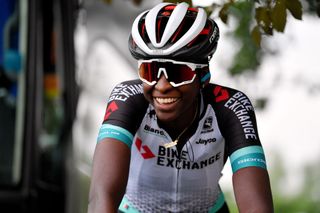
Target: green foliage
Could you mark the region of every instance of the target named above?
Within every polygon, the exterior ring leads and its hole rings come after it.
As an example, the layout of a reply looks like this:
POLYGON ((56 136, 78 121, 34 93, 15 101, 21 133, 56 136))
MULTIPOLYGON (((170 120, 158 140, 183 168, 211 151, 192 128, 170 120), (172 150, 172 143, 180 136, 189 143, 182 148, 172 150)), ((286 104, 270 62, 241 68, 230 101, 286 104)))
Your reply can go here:
POLYGON ((302 18, 302 6, 300 1, 298 0, 286 0, 285 3, 286 8, 288 9, 295 18, 301 20, 302 18))
MULTIPOLYGON (((210 15, 217 10, 219 17, 223 23, 228 24, 229 20, 231 16, 237 20, 237 25, 234 31, 234 38, 240 42, 240 48, 234 58, 233 63, 229 71, 231 75, 238 75, 244 72, 251 71, 255 71, 261 63, 264 53, 261 48, 261 42, 265 35, 272 36, 275 31, 283 33, 287 22, 287 10, 295 19, 302 20, 302 5, 300 0, 237 0, 228 0, 220 5, 215 3, 205 8, 206 12, 210 15)), ((171 0, 164 0, 164 2, 178 3, 183 1, 171 0)), ((191 5, 192 5, 192 1, 184 1, 191 5)))
POLYGON ((112 2, 112 0, 102 0, 103 2, 107 4, 111 4, 112 2))
POLYGON ((163 2, 178 3, 185 2, 192 6, 193 5, 192 0, 163 0, 163 2))
MULTIPOLYGON (((234 37, 238 40, 241 45, 240 49, 235 56, 233 64, 229 71, 233 75, 239 74, 245 70, 249 69, 253 70, 259 65, 260 57, 259 48, 259 44, 257 45, 254 40, 251 36, 251 22, 252 18, 251 16, 251 12, 254 6, 254 2, 250 1, 239 1, 229 6, 229 13, 233 16, 237 18, 238 24, 234 32, 234 37)), ((256 30, 255 33, 259 33, 256 30)), ((257 40, 260 39, 256 37, 257 40)))
POLYGON ((273 9, 271 12, 271 18, 274 29, 278 31, 279 32, 284 32, 284 27, 285 29, 287 15, 286 12, 286 7, 284 1, 285 0, 277 0, 273 9))
MULTIPOLYGON (((132 0, 133 4, 140 6, 139 5, 141 4, 142 0, 132 0)), ((111 4, 112 2, 112 0, 102 0, 103 2, 107 4, 111 4)))
MULTIPOLYGON (((223 23, 228 24, 229 20, 231 16, 236 19, 238 24, 234 31, 234 38, 239 41, 241 47, 233 60, 233 64, 229 71, 233 75, 237 75, 249 71, 256 71, 262 60, 263 59, 264 51, 261 47, 261 43, 266 36, 272 36, 275 30, 277 32, 284 33, 287 21, 287 15, 290 14, 297 20, 302 20, 302 16, 303 14, 301 0, 225 0, 222 4, 213 3, 211 5, 204 8, 208 15, 216 12, 223 23)), ((306 0, 309 6, 309 10, 315 12, 320 16, 320 0, 306 0)), ((185 2, 192 6, 192 0, 163 0, 163 2, 169 2, 176 3, 185 2)), ((134 4, 139 5, 143 0, 131 0, 134 4)), ((108 4, 112 3, 112 0, 101 0, 108 4)))
POLYGON ((308 12, 315 13, 320 17, 320 1, 318 0, 306 0, 306 3, 307 1, 309 7, 308 8, 308 12))
POLYGON ((288 175, 286 172, 287 170, 283 164, 283 161, 280 155, 274 152, 274 163, 269 171, 271 178, 271 182, 274 200, 275 212, 288 213, 299 213, 297 212, 314 213, 319 212, 320 206, 320 186, 318 183, 320 176, 320 172, 318 168, 319 160, 312 163, 305 165, 302 172, 303 180, 301 187, 301 190, 291 195, 286 195, 287 191, 284 187, 284 184, 288 175))
POLYGON ((257 26, 260 27, 261 31, 262 32, 266 33, 268 35, 273 35, 273 30, 275 30, 279 32, 284 32, 284 31, 286 24, 287 15, 287 11, 288 9, 293 16, 293 17, 299 20, 303 19, 302 18, 302 6, 300 1, 298 0, 275 0, 271 1, 267 1, 267 2, 263 4, 258 4, 260 5, 255 8, 255 18, 257 26))
POLYGON ((223 23, 224 22, 226 25, 228 21, 228 13, 229 9, 232 4, 232 2, 227 2, 229 3, 224 4, 220 10, 219 12, 219 16, 223 23))
POLYGON ((247 0, 237 1, 230 0, 222 5, 219 11, 219 18, 227 25, 229 16, 235 17, 238 22, 238 24, 234 32, 234 36, 239 42, 241 46, 233 61, 233 65, 230 69, 230 74, 235 75, 240 74, 249 70, 254 71, 257 69, 260 64, 263 53, 261 49, 261 42, 263 38, 263 35, 268 35, 272 37, 274 30, 283 33, 285 29, 287 18, 287 9, 291 13, 294 18, 301 20, 302 18, 302 6, 300 0, 271 0, 259 1, 260 0, 251 1, 247 0))
MULTIPOLYGON (((272 35, 273 33, 271 21, 271 15, 270 10, 264 7, 258 7, 257 9, 256 7, 255 17, 257 24, 255 27, 256 28, 258 28, 258 32, 261 36, 261 31, 269 35, 272 35)), ((258 44, 259 46, 261 45, 259 44, 258 44)))

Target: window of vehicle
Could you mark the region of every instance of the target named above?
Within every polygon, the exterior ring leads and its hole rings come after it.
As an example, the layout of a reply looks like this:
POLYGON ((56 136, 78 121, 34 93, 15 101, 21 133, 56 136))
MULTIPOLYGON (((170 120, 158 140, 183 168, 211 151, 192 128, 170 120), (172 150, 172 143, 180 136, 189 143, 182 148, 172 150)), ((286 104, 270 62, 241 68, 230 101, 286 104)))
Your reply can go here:
POLYGON ((27 34, 26 30, 27 28, 27 1, 2 0, 0 10, 0 185, 12 186, 18 183, 21 177, 22 138, 22 128, 25 99, 23 89, 24 91, 25 77, 25 62, 27 34))

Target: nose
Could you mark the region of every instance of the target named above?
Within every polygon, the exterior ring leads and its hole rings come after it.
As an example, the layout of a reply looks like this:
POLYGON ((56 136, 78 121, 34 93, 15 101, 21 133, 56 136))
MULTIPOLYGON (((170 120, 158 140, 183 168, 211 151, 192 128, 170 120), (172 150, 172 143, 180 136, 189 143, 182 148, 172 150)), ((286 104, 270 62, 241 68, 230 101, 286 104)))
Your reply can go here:
POLYGON ((168 90, 172 89, 172 86, 168 81, 164 74, 162 73, 160 77, 155 85, 155 89, 156 89, 162 93, 164 93, 168 90))

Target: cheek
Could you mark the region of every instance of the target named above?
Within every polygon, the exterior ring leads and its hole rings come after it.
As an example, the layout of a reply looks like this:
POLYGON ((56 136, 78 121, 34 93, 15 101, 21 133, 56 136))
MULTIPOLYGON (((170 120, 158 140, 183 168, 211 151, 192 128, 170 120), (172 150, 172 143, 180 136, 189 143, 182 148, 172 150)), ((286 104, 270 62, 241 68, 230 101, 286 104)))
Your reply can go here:
POLYGON ((148 85, 144 83, 143 84, 143 93, 145 98, 146 98, 150 103, 152 99, 152 89, 153 87, 148 85))
POLYGON ((188 97, 186 98, 191 99, 197 97, 200 91, 200 81, 199 83, 197 77, 194 82, 192 84, 183 86, 180 89, 181 93, 183 93, 185 97, 188 97))

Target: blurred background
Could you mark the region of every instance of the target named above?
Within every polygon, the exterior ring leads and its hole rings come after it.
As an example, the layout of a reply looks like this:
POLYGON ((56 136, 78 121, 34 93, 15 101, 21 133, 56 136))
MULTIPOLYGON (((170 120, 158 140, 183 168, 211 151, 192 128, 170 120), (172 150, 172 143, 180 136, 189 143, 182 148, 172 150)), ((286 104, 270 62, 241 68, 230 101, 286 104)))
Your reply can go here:
MULTIPOLYGON (((77 213, 86 212, 92 160, 98 131, 101 124, 109 95, 115 84, 125 80, 136 78, 136 63, 127 51, 127 41, 133 19, 141 12, 163 1, 159 0, 67 0, 1 0, 0 15, 0 193, 0 212, 56 212, 77 213)), ((255 105, 260 137, 265 150, 272 187, 276 212, 299 213, 320 212, 320 130, 320 72, 319 67, 320 45, 320 20, 318 16, 320 5, 318 0, 262 1, 258 4, 251 1, 195 0, 191 2, 196 6, 203 6, 220 27, 221 37, 217 51, 210 63, 212 82, 239 89, 246 93, 255 105), (277 12, 271 13, 272 27, 255 31, 255 20, 263 26, 269 21, 260 13, 269 7, 277 8, 277 12), (294 5, 286 4, 287 9, 282 7, 285 2, 290 2, 294 5), (263 2, 274 2, 269 5, 263 2), (299 6, 303 7, 299 13, 299 6)), ((237 212, 233 196, 231 179, 232 171, 227 161, 221 182, 232 212, 237 212)))

